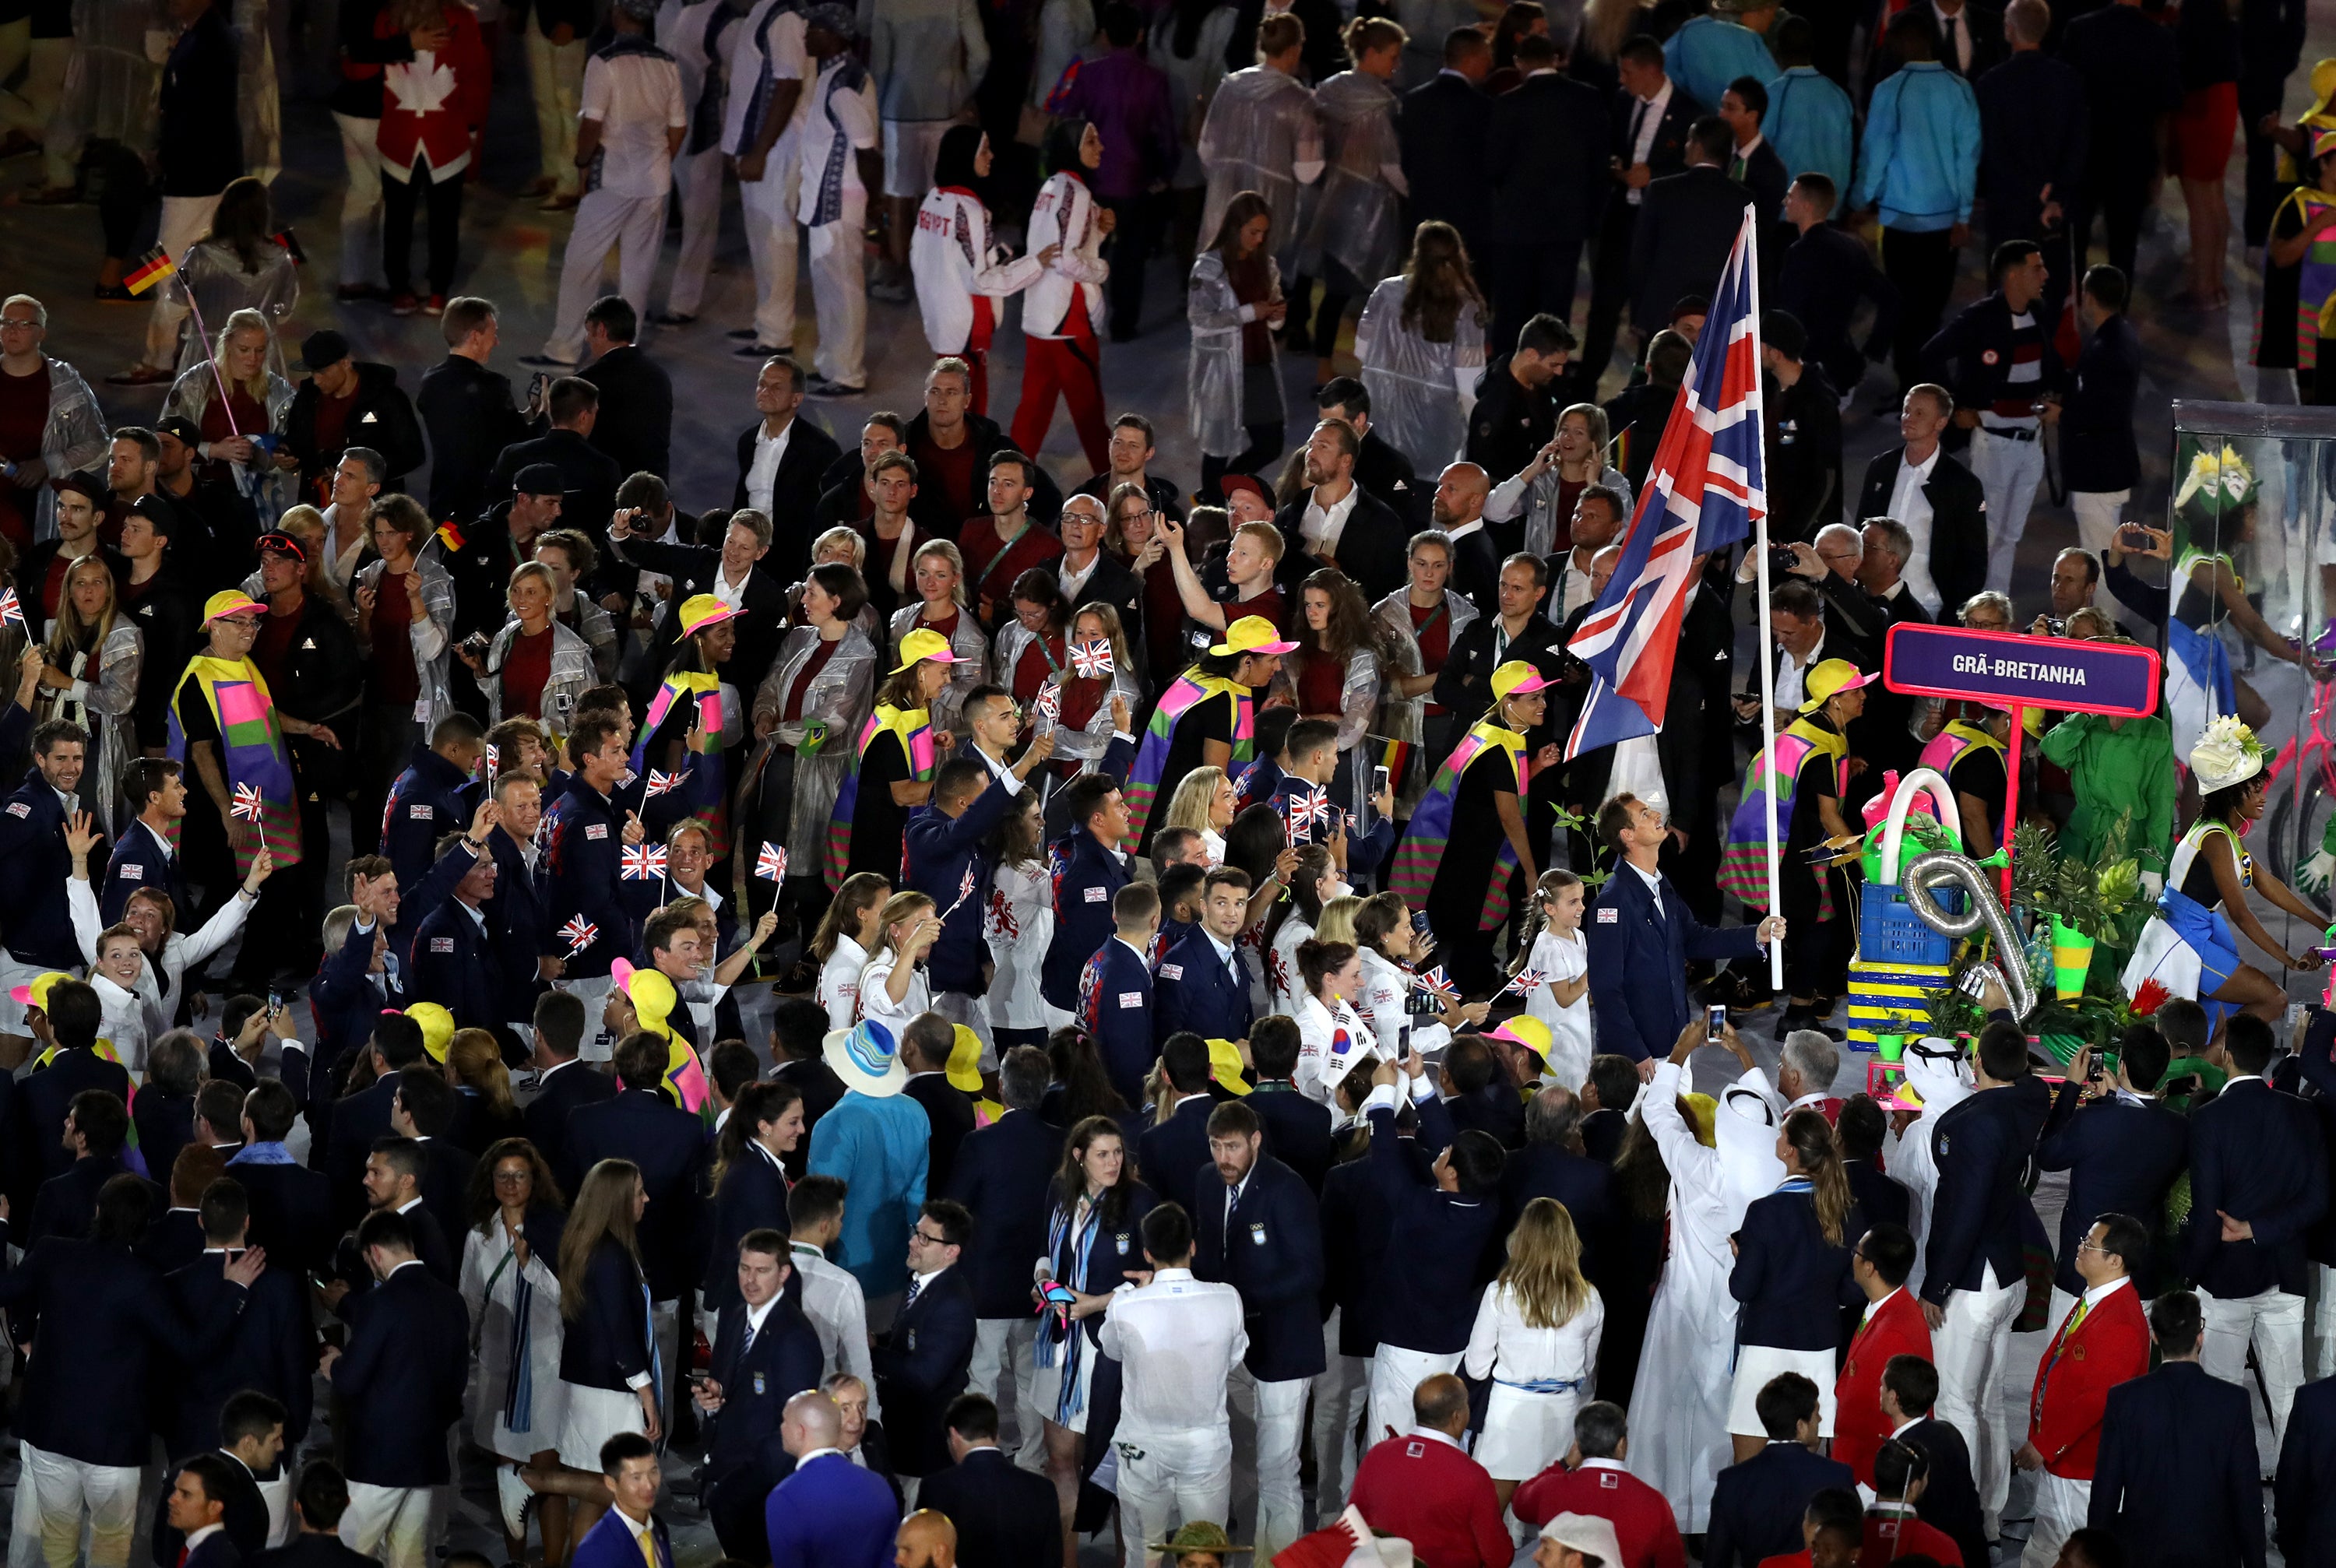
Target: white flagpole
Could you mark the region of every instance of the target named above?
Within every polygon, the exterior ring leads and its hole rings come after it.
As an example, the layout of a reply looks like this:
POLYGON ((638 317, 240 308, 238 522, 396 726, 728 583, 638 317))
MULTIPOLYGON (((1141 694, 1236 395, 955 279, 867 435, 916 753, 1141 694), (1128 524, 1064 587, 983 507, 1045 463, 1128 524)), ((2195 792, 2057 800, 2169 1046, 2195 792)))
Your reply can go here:
MULTIPOLYGON (((1754 532, 1757 577, 1758 641, 1761 677, 1762 756, 1771 770, 1764 794, 1765 824, 1767 852, 1768 914, 1779 914, 1782 848, 1779 833, 1774 768, 1776 750, 1775 665, 1770 609, 1769 548, 1767 511, 1765 504, 1754 532)), ((1757 232, 1753 207, 1745 208, 1746 283, 1750 303, 1749 320, 1754 365, 1761 365, 1757 232)), ((1782 992, 1784 986, 1782 943, 1771 942, 1767 948, 1771 989, 1782 992)), ((1760 416, 1765 451, 1766 396, 1760 399, 1760 416)), ((1763 466, 1763 491, 1767 483, 1763 466)))

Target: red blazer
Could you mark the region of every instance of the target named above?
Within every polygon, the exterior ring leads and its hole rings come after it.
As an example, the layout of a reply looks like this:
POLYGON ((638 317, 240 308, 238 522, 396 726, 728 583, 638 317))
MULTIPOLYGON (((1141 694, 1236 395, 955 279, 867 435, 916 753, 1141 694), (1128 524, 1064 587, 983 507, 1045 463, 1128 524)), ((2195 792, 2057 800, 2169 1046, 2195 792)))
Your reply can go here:
POLYGON ((1374 1444, 1360 1464, 1349 1499, 1374 1530, 1410 1540, 1418 1561, 1428 1568, 1508 1568, 1514 1553, 1492 1480, 1484 1467, 1453 1444, 1408 1433, 1374 1444))
POLYGON ((1915 1554, 1927 1554, 1946 1568, 1963 1568, 1963 1559, 1952 1536, 1914 1516, 1868 1513, 1864 1521, 1864 1535, 1858 1568, 1888 1568, 1896 1559, 1915 1554))
POLYGON ((2150 1336, 2137 1289, 2129 1283, 2106 1296, 2070 1334, 2064 1322, 2049 1343, 2031 1393, 2031 1422, 2028 1439, 2045 1458, 2047 1470, 2064 1478, 2091 1480, 2094 1475, 2107 1398, 2111 1386, 2146 1374, 2149 1365, 2150 1336))
POLYGON ((1613 1525, 1621 1552, 1621 1568, 1685 1568, 1684 1547, 1671 1506, 1663 1493, 1623 1469, 1591 1464, 1570 1472, 1561 1462, 1520 1485, 1511 1501, 1518 1519, 1537 1528, 1564 1512, 1603 1517, 1613 1525))
MULTIPOLYGON (((433 64, 452 73, 452 89, 440 104, 419 112, 400 99, 395 88, 402 67, 386 71, 377 147, 384 167, 401 178, 410 178, 417 147, 426 152, 434 180, 470 152, 472 136, 485 122, 491 86, 490 66, 475 12, 467 5, 445 4, 443 19, 451 35, 447 47, 434 54, 433 64)), ((398 31, 386 6, 375 21, 376 36, 387 38, 398 31)))
POLYGON ((1907 1353, 1929 1361, 1932 1355, 1931 1332, 1917 1298, 1902 1288, 1869 1314, 1852 1342, 1835 1388, 1836 1405, 1831 1456, 1851 1466, 1862 1485, 1874 1485, 1873 1460, 1894 1425, 1879 1406, 1882 1378, 1890 1358, 1907 1353))

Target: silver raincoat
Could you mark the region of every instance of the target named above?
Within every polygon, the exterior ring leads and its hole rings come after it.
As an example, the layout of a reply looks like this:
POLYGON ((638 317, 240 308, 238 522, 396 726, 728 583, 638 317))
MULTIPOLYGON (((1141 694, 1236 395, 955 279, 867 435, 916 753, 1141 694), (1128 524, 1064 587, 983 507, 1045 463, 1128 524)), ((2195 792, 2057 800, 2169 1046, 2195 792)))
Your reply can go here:
MULTIPOLYGON (((950 638, 951 652, 960 662, 952 667, 949 682, 929 706, 929 722, 935 732, 957 733, 965 698, 974 688, 990 680, 991 661, 988 640, 971 608, 960 606, 956 628, 950 638)), ((889 628, 887 648, 896 657, 901 639, 918 628, 922 600, 901 606, 892 616, 889 628)), ((891 669, 894 661, 888 658, 884 668, 891 669)))
MULTIPOLYGON (((1147 54, 1151 63, 1168 78, 1181 149, 1178 165, 1169 179, 1173 189, 1198 189, 1206 183, 1197 149, 1201 130, 1218 86, 1226 73, 1224 54, 1239 14, 1232 5, 1221 5, 1208 13, 1198 26, 1191 57, 1179 56, 1174 51, 1175 21, 1166 16, 1153 28, 1147 54)), ((1204 233, 1202 243, 1213 237, 1204 233)))
MULTIPOLYGON (((99 468, 107 455, 109 438, 102 410, 88 383, 73 365, 60 359, 44 355, 49 380, 48 407, 41 441, 40 458, 52 479, 76 472, 99 468)), ((39 486, 34 539, 55 538, 55 492, 50 484, 39 486)))
MULTIPOLYGON (((1426 694, 1407 698, 1395 695, 1391 687, 1382 695, 1375 734, 1412 745, 1413 753, 1404 778, 1393 780, 1399 817, 1408 818, 1441 759, 1428 759, 1419 748, 1423 740, 1426 694)), ((1401 677, 1424 674, 1424 657, 1413 628, 1407 589, 1397 589, 1373 606, 1373 616, 1391 653, 1391 674, 1401 677)), ((1448 588, 1443 593, 1447 649, 1480 614, 1472 601, 1448 588)))
MULTIPOLYGON (((1390 87, 1375 76, 1356 69, 1332 75, 1314 91, 1315 108, 1320 122, 1326 167, 1319 193, 1314 204, 1303 252, 1309 263, 1328 262, 1340 268, 1358 286, 1367 287, 1393 269, 1400 253, 1398 198, 1407 195, 1396 126, 1398 101, 1390 87)), ((1326 268, 1309 264, 1309 274, 1328 275, 1326 268)))
POLYGON ((1464 301, 1455 317, 1451 342, 1430 342, 1402 322, 1406 279, 1397 275, 1380 281, 1371 292, 1356 330, 1355 347, 1371 404, 1371 424, 1392 447, 1410 457, 1424 475, 1436 471, 1463 453, 1475 385, 1485 364, 1484 325, 1481 307, 1464 301))
MULTIPOLYGON (((1257 319, 1257 307, 1238 302, 1221 252, 1205 249, 1195 258, 1188 283, 1188 325, 1191 342, 1188 378, 1188 418, 1202 453, 1226 459, 1246 451, 1249 443, 1243 415, 1245 375, 1241 339, 1241 326, 1257 319)), ((1281 298, 1280 268, 1269 258, 1273 282, 1269 302, 1281 298)))
MULTIPOLYGON (((1496 481, 1483 510, 1487 522, 1505 522, 1523 514, 1523 550, 1544 557, 1554 552, 1557 521, 1554 509, 1562 481, 1554 463, 1528 484, 1520 482, 1520 475, 1496 481)), ((1627 525, 1635 501, 1627 477, 1616 469, 1603 468, 1593 483, 1616 490, 1622 497, 1622 517, 1627 525)), ((1557 602, 1553 595, 1547 609, 1554 613, 1557 602)), ((1562 621, 1562 617, 1552 613, 1552 618, 1562 621)))
POLYGON ((192 245, 167 286, 182 303, 190 298, 204 326, 204 333, 185 332, 179 369, 181 373, 204 361, 231 314, 245 307, 259 312, 269 323, 268 369, 277 376, 288 375, 282 329, 299 296, 297 265, 287 249, 264 243, 258 272, 247 271, 231 246, 206 239, 192 245))
POLYGON ((1202 127, 1197 152, 1206 175, 1206 196, 1199 231, 1204 243, 1212 239, 1233 196, 1252 190, 1267 200, 1271 214, 1270 243, 1277 258, 1294 258, 1300 235, 1300 188, 1321 178, 1323 142, 1312 92, 1290 76, 1262 64, 1236 72, 1222 80, 1202 127))
MULTIPOLYGON (((1333 803, 1351 814, 1351 834, 1361 837, 1377 820, 1368 803, 1373 767, 1378 759, 1363 745, 1379 710, 1382 682, 1378 651, 1368 646, 1356 648, 1344 666, 1337 741, 1346 787, 1334 779, 1333 803)), ((1294 662, 1285 658, 1268 690, 1294 705, 1299 702, 1294 662)))
MULTIPOLYGON (((1054 761, 1073 761, 1086 766, 1099 766, 1114 734, 1110 697, 1116 696, 1126 703, 1132 725, 1143 711, 1144 686, 1130 670, 1115 659, 1110 692, 1105 695, 1083 729, 1066 729, 1033 706, 1033 734, 1055 735, 1054 761)), ((1047 690, 1058 693, 1068 671, 1050 673, 1042 685, 1041 700, 1047 690)))
MULTIPOLYGON (((297 500, 297 473, 277 470, 265 450, 255 450, 251 466, 235 468, 234 477, 238 491, 254 504, 261 530, 272 529, 278 516, 297 500)), ((199 360, 178 375, 164 403, 163 418, 183 415, 200 426, 205 411, 219 390, 212 360, 199 360)), ((267 432, 242 432, 244 435, 283 434, 295 390, 287 378, 271 369, 268 373, 267 432)))
POLYGON ((117 810, 129 763, 141 755, 131 716, 142 666, 142 634, 126 612, 120 612, 94 654, 77 652, 63 672, 74 679, 71 688, 43 688, 39 705, 42 718, 65 718, 82 726, 96 741, 77 794, 109 837, 118 838, 123 823, 117 810))
MULTIPOLYGON (((419 557, 410 570, 421 575, 424 618, 407 625, 421 698, 429 706, 427 721, 417 719, 417 728, 423 736, 453 713, 448 671, 452 660, 451 628, 454 613, 454 584, 449 570, 433 557, 419 557)), ((355 588, 373 587, 377 590, 386 570, 386 561, 377 559, 357 572, 355 588)))
POLYGON ((773 746, 795 749, 787 840, 788 864, 802 875, 821 865, 841 781, 852 757, 858 731, 871 711, 880 658, 873 644, 856 624, 847 629, 834 651, 806 688, 798 720, 779 723, 790 690, 820 640, 817 628, 801 625, 788 631, 771 669, 753 698, 753 716, 757 733, 771 724, 770 738, 759 744, 749 775, 758 774, 773 746), (817 751, 806 755, 800 750, 813 722, 824 726, 826 738, 817 751))
POLYGON ((177 29, 161 0, 75 0, 73 9, 73 48, 51 127, 50 162, 71 168, 90 141, 108 141, 141 154, 153 151, 158 131, 160 75, 177 29))
MULTIPOLYGON (((547 678, 540 693, 540 710, 542 720, 559 738, 568 735, 579 697, 598 680, 593 648, 583 637, 555 618, 550 623, 553 639, 547 678)), ((486 655, 487 675, 480 683, 489 698, 490 725, 498 725, 513 714, 505 707, 501 675, 521 628, 518 620, 512 618, 495 634, 486 655)))

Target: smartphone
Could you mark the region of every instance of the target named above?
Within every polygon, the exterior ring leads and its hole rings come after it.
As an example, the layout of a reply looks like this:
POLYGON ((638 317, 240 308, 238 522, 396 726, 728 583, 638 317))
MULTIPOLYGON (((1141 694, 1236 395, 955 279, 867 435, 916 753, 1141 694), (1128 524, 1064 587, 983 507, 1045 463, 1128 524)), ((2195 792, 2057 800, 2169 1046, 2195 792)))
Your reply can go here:
POLYGON ((1727 1009, 1725 1005, 1715 1004, 1706 1007, 1706 1044, 1718 1044, 1722 1037, 1722 1030, 1727 1021, 1727 1009))
POLYGON ((273 1018, 280 1014, 284 1004, 281 991, 271 988, 268 995, 268 1016, 273 1018))
POLYGON ((1422 935, 1427 934, 1430 929, 1429 919, 1426 911, 1415 911, 1411 916, 1411 924, 1414 930, 1422 935))
POLYGON ((1390 774, 1388 768, 1384 765, 1377 765, 1374 767, 1373 786, 1372 792, 1375 796, 1387 792, 1390 788, 1390 774))

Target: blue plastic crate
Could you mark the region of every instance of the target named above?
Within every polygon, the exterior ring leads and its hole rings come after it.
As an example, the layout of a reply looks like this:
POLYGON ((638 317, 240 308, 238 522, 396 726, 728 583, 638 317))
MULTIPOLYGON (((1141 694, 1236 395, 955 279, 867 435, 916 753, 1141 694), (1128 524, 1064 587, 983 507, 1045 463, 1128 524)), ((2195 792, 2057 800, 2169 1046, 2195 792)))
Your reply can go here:
MULTIPOLYGON (((1867 884, 1862 892, 1858 956, 1865 963, 1879 965, 1938 966, 1949 962, 1952 941, 1923 922, 1906 903, 1903 888, 1896 884, 1867 884)), ((1963 895, 1960 889, 1939 889, 1932 893, 1945 910, 1961 911, 1963 895)))

